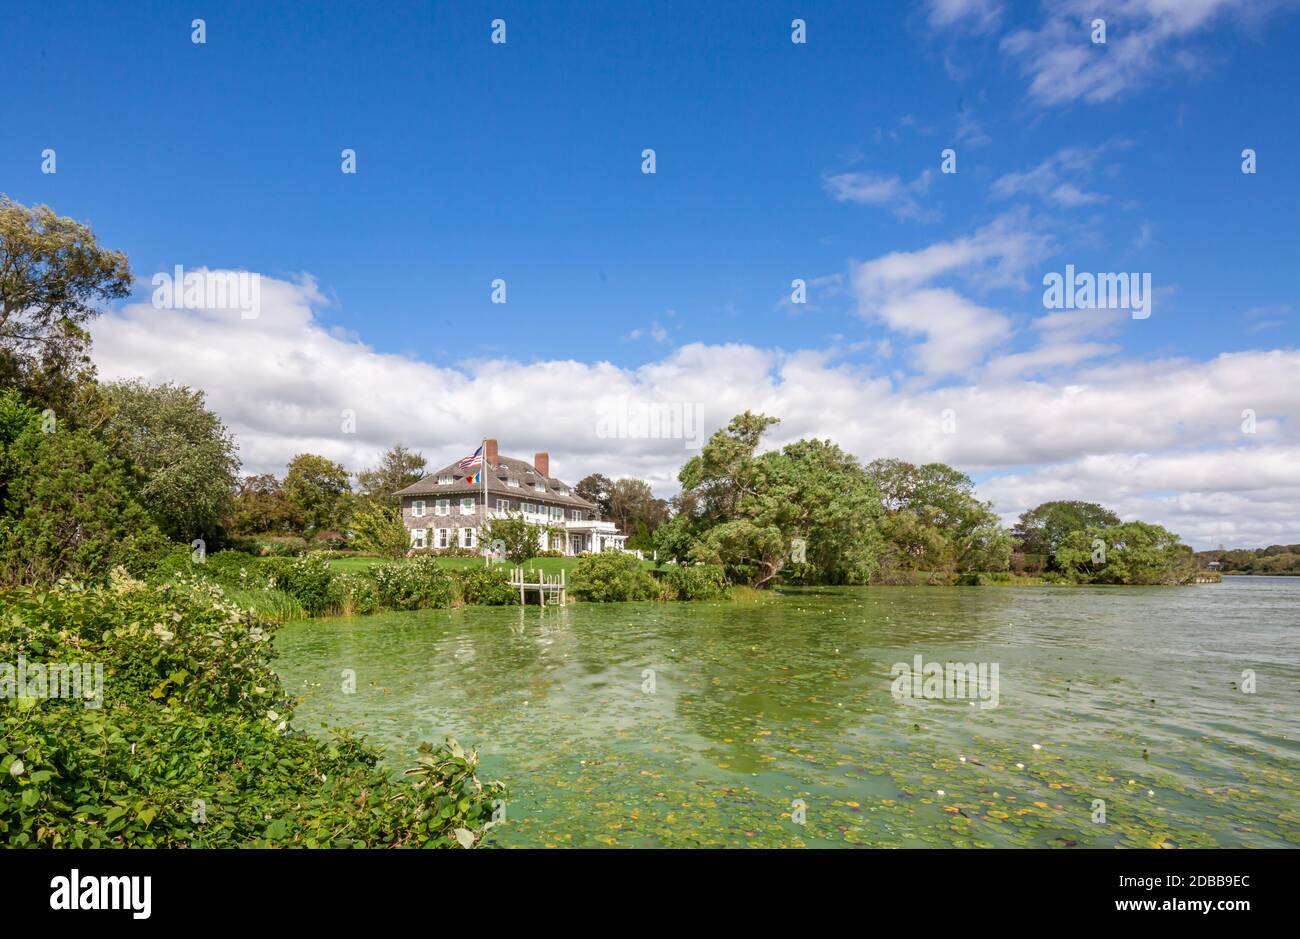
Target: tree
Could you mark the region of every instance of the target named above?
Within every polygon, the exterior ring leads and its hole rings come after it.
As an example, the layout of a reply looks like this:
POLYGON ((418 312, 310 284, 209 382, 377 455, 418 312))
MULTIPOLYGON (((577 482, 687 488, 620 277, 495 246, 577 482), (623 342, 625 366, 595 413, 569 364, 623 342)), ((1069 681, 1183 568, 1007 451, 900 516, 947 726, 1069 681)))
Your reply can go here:
POLYGON ((1082 581, 1105 584, 1154 585, 1163 584, 1170 585, 1184 582, 1193 569, 1191 548, 1181 543, 1177 535, 1158 525, 1140 522, 1129 522, 1103 528, 1095 527, 1069 532, 1057 547, 1056 557, 1062 571, 1082 581))
POLYGON ((102 248, 89 228, 42 205, 29 209, 0 194, 0 384, 18 387, 36 409, 53 408, 63 420, 75 422, 88 416, 84 406, 73 406, 77 399, 93 392, 93 369, 87 356, 90 340, 84 326, 100 312, 100 304, 129 295, 133 279, 125 253, 102 248))
POLYGON ((1042 555, 1051 559, 1055 568, 1054 556, 1058 547, 1069 533, 1090 528, 1106 528, 1120 524, 1120 519, 1115 513, 1096 503, 1080 501, 1049 501, 1021 514, 1011 533, 1025 554, 1042 555))
POLYGON ((880 514, 878 491, 854 458, 828 441, 800 440, 776 451, 755 455, 764 430, 779 422, 775 418, 744 412, 711 437, 699 456, 690 459, 679 474, 687 503, 695 514, 691 522, 670 522, 673 542, 681 537, 681 526, 690 524, 696 539, 689 552, 692 560, 724 565, 730 578, 744 580, 756 587, 766 586, 790 562, 805 565, 817 580, 852 583, 865 582, 875 567, 878 542, 875 523, 880 514))
POLYGON ((342 526, 347 516, 351 494, 348 471, 340 464, 317 454, 303 453, 295 456, 289 464, 283 485, 285 495, 301 517, 304 532, 309 533, 342 526))
POLYGON ((610 495, 613 484, 607 477, 601 474, 591 474, 579 481, 574 488, 574 494, 596 505, 598 513, 602 518, 608 518, 610 511, 610 495))
POLYGON ((159 548, 164 539, 134 496, 132 478, 126 466, 109 452, 105 445, 84 429, 60 428, 47 430, 37 415, 5 448, 4 464, 10 474, 0 526, 0 583, 7 585, 29 584, 48 585, 62 577, 102 578, 117 564, 127 565, 159 548))
POLYGON ((648 483, 637 479, 626 478, 617 480, 609 487, 607 516, 623 533, 634 534, 641 525, 651 533, 668 518, 668 502, 655 497, 648 483))
POLYGON ((364 552, 386 558, 397 559, 403 557, 410 548, 410 536, 397 507, 381 500, 362 505, 353 515, 350 521, 353 544, 364 552))
POLYGON ((878 459, 867 466, 865 470, 880 492, 882 505, 889 516, 884 528, 889 545, 886 555, 906 569, 939 571, 1006 570, 1009 561, 1011 541, 989 504, 975 498, 973 482, 967 475, 941 462, 918 466, 898 459, 878 459))
POLYGON ((239 465, 236 443, 218 416, 204 406, 205 394, 169 382, 152 387, 139 381, 124 381, 105 386, 104 393, 113 411, 102 433, 115 454, 137 469, 141 475, 140 500, 148 509, 159 529, 172 540, 188 542, 196 538, 213 540, 230 513, 239 465))
POLYGON ((302 530, 303 519, 295 505, 287 498, 280 480, 273 474, 259 474, 245 477, 239 484, 234 498, 230 529, 238 534, 283 533, 302 530))
POLYGON ((378 467, 357 473, 359 496, 363 501, 382 500, 392 500, 396 492, 424 478, 427 461, 422 454, 411 451, 398 442, 385 453, 378 467))
POLYGON ((521 513, 512 513, 502 517, 492 517, 482 531, 481 540, 490 546, 500 542, 497 546, 508 560, 517 565, 522 564, 537 554, 541 536, 544 529, 540 526, 526 522, 521 513))

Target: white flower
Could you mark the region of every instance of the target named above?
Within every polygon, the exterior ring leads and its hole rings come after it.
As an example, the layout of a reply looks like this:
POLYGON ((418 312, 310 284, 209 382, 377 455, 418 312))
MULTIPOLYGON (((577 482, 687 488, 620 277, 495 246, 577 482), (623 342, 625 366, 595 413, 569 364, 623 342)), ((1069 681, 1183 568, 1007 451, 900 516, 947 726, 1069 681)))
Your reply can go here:
POLYGON ((15 759, 10 766, 9 771, 11 775, 16 777, 22 774, 25 768, 21 759, 15 759))
POLYGON ((266 715, 268 720, 274 722, 280 720, 280 716, 276 711, 272 710, 268 710, 266 715))

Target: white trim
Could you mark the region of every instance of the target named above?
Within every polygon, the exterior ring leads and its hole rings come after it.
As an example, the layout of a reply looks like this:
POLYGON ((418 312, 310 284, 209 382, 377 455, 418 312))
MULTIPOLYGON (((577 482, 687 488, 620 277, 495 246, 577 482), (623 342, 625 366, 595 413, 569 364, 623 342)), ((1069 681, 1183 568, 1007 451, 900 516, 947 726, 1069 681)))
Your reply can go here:
POLYGON ((417 518, 426 516, 426 500, 418 499, 411 502, 411 516, 417 518))

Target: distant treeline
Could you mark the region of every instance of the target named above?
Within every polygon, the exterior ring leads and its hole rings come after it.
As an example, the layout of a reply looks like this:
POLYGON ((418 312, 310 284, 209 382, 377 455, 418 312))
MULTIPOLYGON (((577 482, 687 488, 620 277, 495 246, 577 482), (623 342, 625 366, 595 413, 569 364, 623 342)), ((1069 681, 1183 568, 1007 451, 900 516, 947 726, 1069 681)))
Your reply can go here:
POLYGON ((1199 568, 1231 573, 1285 575, 1300 575, 1300 544, 1285 545, 1275 544, 1264 548, 1252 549, 1217 549, 1195 553, 1195 559, 1199 568))

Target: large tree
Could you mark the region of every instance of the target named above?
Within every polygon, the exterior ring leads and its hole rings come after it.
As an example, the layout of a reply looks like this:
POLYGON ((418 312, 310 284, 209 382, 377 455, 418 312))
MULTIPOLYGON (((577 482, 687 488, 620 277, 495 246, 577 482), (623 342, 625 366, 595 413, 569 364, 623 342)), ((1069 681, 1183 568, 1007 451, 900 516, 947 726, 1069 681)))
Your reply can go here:
POLYGON ((680 540, 684 527, 689 526, 695 539, 690 551, 691 559, 724 565, 730 576, 760 587, 768 585, 788 564, 798 564, 816 579, 832 582, 864 583, 874 570, 878 540, 876 526, 880 511, 878 491, 853 457, 828 441, 800 440, 777 451, 756 454, 763 433, 779 421, 774 418, 745 411, 712 436, 699 455, 688 461, 679 475, 692 516, 680 513, 668 527, 672 537, 660 540, 667 547, 680 540))
POLYGON ((596 505, 599 515, 603 518, 607 518, 610 512, 610 496, 613 485, 612 481, 602 474, 592 474, 585 477, 574 486, 574 494, 596 505))
POLYGON ((1093 527, 1068 533, 1057 547, 1056 557, 1061 570, 1077 579, 1093 583, 1135 585, 1170 585, 1183 583, 1193 571, 1192 549, 1181 543, 1177 535, 1158 525, 1140 522, 1130 522, 1106 527, 1093 527))
POLYGON ((280 480, 273 474, 246 476, 239 484, 234 499, 230 529, 238 534, 285 533, 302 530, 303 519, 297 508, 287 497, 280 480))
POLYGON ((1096 503, 1080 501, 1049 501, 1021 514, 1012 532, 1023 553, 1031 555, 1041 555, 1050 559, 1055 568, 1054 556, 1060 544, 1069 533, 1090 528, 1104 528, 1120 524, 1120 519, 1115 513, 1096 503))
POLYGON ((305 532, 309 534, 322 530, 337 528, 344 524, 348 514, 352 494, 347 470, 340 464, 317 454, 303 453, 295 456, 289 464, 283 485, 285 495, 300 515, 305 532))
POLYGON ((422 454, 410 450, 398 442, 386 452, 377 467, 357 473, 358 497, 365 501, 391 501, 396 492, 424 478, 427 461, 422 454))
POLYGON ((97 411, 86 402, 94 395, 93 370, 88 355, 90 341, 85 325, 101 312, 101 304, 130 295, 132 278, 126 254, 101 247, 89 227, 57 214, 47 206, 25 207, 0 194, 0 385, 16 386, 36 409, 52 408, 63 422, 88 425, 97 411))
POLYGON ((626 478, 618 480, 611 485, 608 498, 608 517, 624 533, 631 534, 643 527, 650 534, 669 518, 668 504, 665 500, 656 498, 649 484, 642 480, 626 478))
POLYGON ((866 471, 879 490, 887 516, 883 529, 887 544, 886 557, 892 565, 908 571, 1003 570, 1007 569, 1012 541, 989 504, 975 498, 973 481, 963 473, 943 463, 931 463, 918 466, 898 459, 877 459, 867 466, 866 471))
POLYGON ((223 520, 229 517, 239 466, 235 441, 218 416, 204 406, 204 393, 169 382, 152 387, 140 381, 122 381, 105 386, 104 393, 112 411, 103 433, 114 453, 135 467, 141 476, 140 497, 161 531, 171 539, 188 542, 197 538, 212 540, 219 532, 223 520))
POLYGON ((116 565, 129 565, 164 545, 163 538, 135 497, 134 482, 127 467, 87 430, 48 424, 35 410, 18 403, 12 390, 0 396, 0 412, 3 416, 3 465, 6 475, 3 514, 0 518, 0 584, 50 584, 61 577, 102 578, 116 565))

